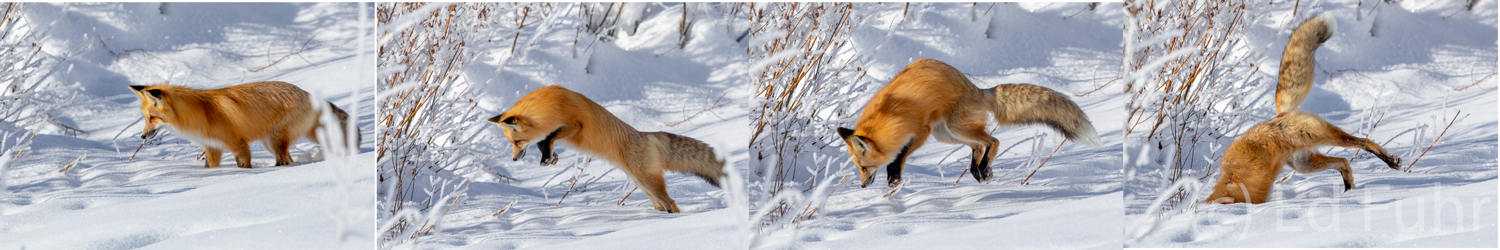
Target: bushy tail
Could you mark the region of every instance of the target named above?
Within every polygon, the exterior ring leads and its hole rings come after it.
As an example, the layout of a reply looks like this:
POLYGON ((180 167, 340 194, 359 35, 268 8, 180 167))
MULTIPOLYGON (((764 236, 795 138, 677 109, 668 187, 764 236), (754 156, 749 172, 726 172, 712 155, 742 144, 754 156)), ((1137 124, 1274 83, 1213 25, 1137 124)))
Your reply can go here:
POLYGON ((719 187, 719 179, 726 176, 723 167, 726 161, 716 156, 712 147, 705 143, 692 138, 664 132, 648 132, 647 134, 662 143, 663 156, 666 162, 665 170, 692 174, 700 177, 715 187, 719 187))
POLYGON ((995 101, 994 115, 1001 125, 1017 125, 1039 123, 1044 124, 1058 131, 1074 142, 1096 147, 1101 144, 1095 131, 1085 114, 1078 105, 1069 99, 1066 95, 1044 87, 1027 84, 1005 84, 982 90, 985 96, 995 101))
POLYGON ((1278 116, 1297 109, 1304 100, 1314 80, 1314 54, 1317 48, 1331 37, 1336 29, 1336 22, 1331 16, 1324 14, 1305 21, 1294 30, 1287 43, 1280 66, 1275 103, 1278 116))
MULTIPOLYGON (((339 108, 332 103, 328 101, 328 105, 340 121, 339 127, 339 131, 341 131, 348 126, 348 120, 349 115, 343 110, 339 108)), ((355 145, 359 145, 362 141, 362 135, 360 132, 358 127, 356 125, 354 133, 356 137, 355 145)))

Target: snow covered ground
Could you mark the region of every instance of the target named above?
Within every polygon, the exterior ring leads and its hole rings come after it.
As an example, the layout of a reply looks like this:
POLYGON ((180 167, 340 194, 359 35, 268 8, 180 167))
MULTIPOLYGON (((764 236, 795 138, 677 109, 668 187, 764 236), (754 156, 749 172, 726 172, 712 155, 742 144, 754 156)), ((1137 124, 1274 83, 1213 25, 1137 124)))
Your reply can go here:
MULTIPOLYGON (((1282 3, 1248 5, 1251 18, 1243 37, 1250 50, 1266 51, 1266 59, 1254 62, 1267 77, 1258 93, 1268 100, 1274 92, 1274 75, 1287 37, 1295 26, 1312 15, 1326 13, 1338 20, 1338 31, 1317 53, 1317 80, 1302 109, 1311 111, 1356 136, 1367 136, 1404 160, 1402 168, 1412 165, 1409 172, 1392 170, 1366 152, 1355 156, 1355 149, 1326 147, 1323 152, 1329 156, 1351 158, 1356 188, 1345 193, 1337 171, 1292 175, 1289 180, 1274 186, 1268 204, 1194 204, 1181 213, 1166 213, 1147 207, 1169 186, 1163 166, 1139 160, 1139 173, 1126 177, 1126 247, 1497 247, 1497 191, 1496 3, 1482 1, 1470 11, 1464 10, 1463 1, 1403 1, 1398 4, 1380 3, 1373 12, 1370 2, 1344 0, 1305 2, 1293 16, 1294 5, 1282 3)), ((1218 174, 1216 169, 1188 174, 1195 177, 1207 175, 1195 190, 1209 190, 1218 174)), ((1140 143, 1142 139, 1132 136, 1127 143, 1140 143)), ((1266 103, 1258 110, 1272 110, 1270 103, 1266 103)), ((1269 119, 1269 114, 1252 119, 1269 119)))
POLYGON ((72 4, 30 4, 24 13, 29 29, 48 32, 42 43, 44 53, 62 62, 46 81, 57 82, 53 86, 79 86, 68 92, 74 99, 56 101, 71 103, 48 114, 62 123, 82 130, 76 133, 54 126, 21 127, 0 120, 0 134, 10 133, 6 146, 30 140, 29 146, 0 175, 0 249, 200 249, 204 248, 263 249, 316 248, 374 249, 374 190, 373 155, 368 153, 317 160, 318 145, 305 139, 294 145, 292 166, 273 167, 273 156, 258 143, 252 144, 254 169, 234 168, 231 155, 224 158, 228 167, 204 169, 201 148, 172 133, 159 135, 136 152, 142 125, 138 99, 125 86, 165 83, 211 89, 246 82, 273 80, 290 82, 345 109, 366 138, 359 152, 372 152, 373 56, 368 15, 369 6, 341 3, 192 4, 188 3, 72 4))
MULTIPOLYGON (((1104 143, 1100 148, 1067 142, 1023 186, 1022 181, 1063 142, 1060 134, 1044 126, 991 127, 1001 146, 992 164, 994 176, 988 183, 978 183, 964 173, 969 157, 968 147, 930 141, 911 155, 902 176, 906 184, 888 198, 884 170, 877 170, 875 185, 861 189, 858 185, 858 171, 848 165, 848 154, 831 129, 823 132, 834 141, 815 152, 834 164, 833 180, 832 193, 813 218, 783 229, 767 228, 757 247, 772 249, 1068 249, 1112 249, 1120 247, 1121 148, 1124 96, 1119 78, 1122 12, 1117 4, 1101 4, 1091 11, 1086 3, 916 3, 905 4, 861 5, 853 15, 868 17, 851 27, 853 52, 874 61, 867 66, 870 87, 849 97, 857 110, 909 62, 925 57, 944 61, 965 73, 981 89, 1005 83, 1031 83, 1063 92, 1083 108, 1104 143)), ((851 128, 857 114, 833 118, 851 128)), ((751 195, 753 207, 762 206, 769 197, 751 195)), ((799 182, 814 174, 801 172, 799 182)))

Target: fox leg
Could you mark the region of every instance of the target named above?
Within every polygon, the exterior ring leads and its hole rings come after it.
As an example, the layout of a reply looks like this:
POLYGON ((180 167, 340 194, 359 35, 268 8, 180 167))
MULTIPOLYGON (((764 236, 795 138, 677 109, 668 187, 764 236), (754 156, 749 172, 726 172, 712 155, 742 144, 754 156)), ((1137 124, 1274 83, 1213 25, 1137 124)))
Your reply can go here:
POLYGON ((655 209, 671 213, 681 212, 675 203, 668 195, 663 175, 659 168, 654 171, 645 171, 632 177, 651 201, 655 209))
POLYGON ((560 129, 551 133, 544 139, 536 143, 537 146, 541 152, 542 157, 540 163, 541 166, 555 165, 558 160, 557 154, 554 152, 553 143, 558 133, 562 129, 560 129))
POLYGON ((993 158, 998 152, 994 149, 998 144, 998 140, 988 134, 984 129, 984 120, 977 120, 979 124, 955 124, 963 127, 950 127, 949 130, 957 137, 970 142, 968 145, 972 150, 969 172, 972 174, 976 181, 982 183, 988 181, 992 176, 992 169, 990 165, 993 158))
POLYGON ((251 154, 249 146, 246 142, 242 141, 235 141, 237 142, 227 143, 226 147, 227 146, 236 159, 237 165, 241 168, 251 168, 251 154))
POLYGON ((265 146, 270 150, 271 150, 276 160, 275 166, 279 166, 290 165, 293 161, 289 151, 292 141, 282 136, 277 135, 273 135, 266 139, 265 146))
POLYGON ((1401 162, 1400 158, 1394 155, 1389 154, 1386 150, 1374 142, 1370 140, 1353 136, 1346 133, 1337 127, 1319 118, 1318 120, 1321 124, 1320 128, 1315 128, 1323 131, 1312 131, 1314 135, 1318 135, 1323 138, 1315 138, 1319 144, 1362 149, 1373 154, 1387 164, 1390 169, 1398 169, 1401 162))
POLYGON ((206 158, 205 164, 205 168, 214 168, 219 166, 222 159, 222 154, 223 152, 219 149, 204 146, 206 147, 203 147, 206 158))
POLYGON ((1354 188, 1354 182, 1352 176, 1352 171, 1348 160, 1344 158, 1330 157, 1319 153, 1312 149, 1305 149, 1296 153, 1287 159, 1287 164, 1293 167, 1296 173, 1306 174, 1310 174, 1332 169, 1338 171, 1342 176, 1346 192, 1354 188))
POLYGON ((906 160, 911 153, 924 144, 930 134, 930 131, 920 131, 917 135, 912 138, 905 147, 904 146, 894 160, 886 166, 888 181, 888 187, 897 187, 901 182, 901 176, 906 160))

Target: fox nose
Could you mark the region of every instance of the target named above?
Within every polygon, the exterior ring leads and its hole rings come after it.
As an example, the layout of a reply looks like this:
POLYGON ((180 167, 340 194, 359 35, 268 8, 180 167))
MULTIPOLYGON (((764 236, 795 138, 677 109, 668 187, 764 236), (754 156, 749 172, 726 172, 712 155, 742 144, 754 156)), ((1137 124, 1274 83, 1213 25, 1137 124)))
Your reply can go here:
POLYGON ((153 131, 148 131, 143 133, 140 137, 141 137, 141 139, 145 140, 153 138, 157 131, 155 130, 151 130, 153 131))
POLYGON ((873 176, 868 176, 862 179, 861 188, 864 188, 873 183, 873 176))

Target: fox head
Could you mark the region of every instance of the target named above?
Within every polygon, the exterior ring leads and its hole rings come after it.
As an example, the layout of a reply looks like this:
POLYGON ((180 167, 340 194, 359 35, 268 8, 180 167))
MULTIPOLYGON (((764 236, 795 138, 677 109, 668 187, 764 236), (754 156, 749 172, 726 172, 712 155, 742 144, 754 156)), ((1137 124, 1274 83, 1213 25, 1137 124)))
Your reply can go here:
POLYGON ((861 135, 854 135, 854 130, 841 127, 836 130, 847 145, 851 161, 860 171, 861 188, 864 188, 873 182, 873 174, 881 167, 890 164, 895 158, 897 148, 881 148, 868 138, 861 135))
POLYGON ((142 139, 150 139, 154 137, 158 131, 159 127, 165 125, 169 126, 176 120, 171 106, 166 104, 165 101, 170 99, 170 94, 155 86, 132 85, 129 86, 141 101, 141 106, 140 108, 146 122, 144 129, 141 136, 142 139))
POLYGON ((513 161, 521 159, 525 154, 527 147, 543 139, 549 131, 543 131, 535 126, 530 120, 523 116, 517 115, 511 115, 507 112, 488 119, 488 122, 499 126, 503 128, 503 133, 510 141, 513 151, 513 161))

